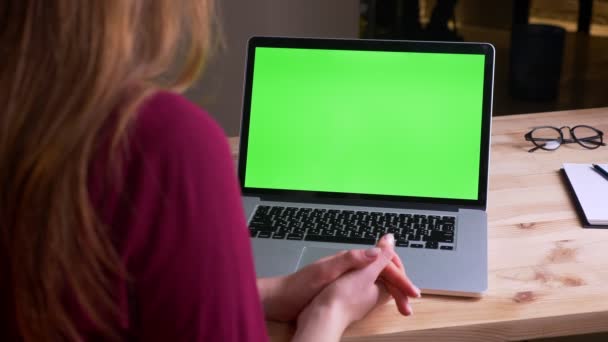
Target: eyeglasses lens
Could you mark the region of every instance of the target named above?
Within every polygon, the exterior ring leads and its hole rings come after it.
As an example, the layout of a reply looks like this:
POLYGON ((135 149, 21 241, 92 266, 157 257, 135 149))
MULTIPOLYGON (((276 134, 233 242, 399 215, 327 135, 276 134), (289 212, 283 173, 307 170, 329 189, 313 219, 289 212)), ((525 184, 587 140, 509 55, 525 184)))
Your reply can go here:
POLYGON ((542 127, 536 129, 532 132, 531 137, 535 145, 544 149, 549 150, 555 150, 560 146, 561 142, 561 137, 559 131, 555 129, 542 127))
POLYGON ((595 148, 599 146, 601 142, 601 137, 597 131, 589 127, 582 126, 578 126, 573 129, 573 134, 578 141, 584 146, 588 148, 595 148))

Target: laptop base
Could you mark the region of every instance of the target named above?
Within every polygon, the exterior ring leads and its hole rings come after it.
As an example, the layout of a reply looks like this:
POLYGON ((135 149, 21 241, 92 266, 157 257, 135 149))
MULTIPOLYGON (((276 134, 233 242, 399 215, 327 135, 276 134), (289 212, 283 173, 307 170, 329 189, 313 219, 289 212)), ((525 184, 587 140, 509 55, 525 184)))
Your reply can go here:
MULTIPOLYGON (((408 214, 415 213, 427 215, 457 215, 455 250, 421 249, 406 247, 395 247, 395 250, 402 260, 408 276, 421 289, 423 294, 434 294, 469 297, 479 297, 487 288, 487 214, 481 210, 462 209, 457 212, 430 211, 374 207, 330 205, 268 201, 248 196, 244 198, 246 216, 249 220, 258 205, 276 206, 276 205, 317 208, 379 211, 408 214)), ((373 247, 364 245, 324 242, 278 240, 265 238, 252 238, 252 243, 257 277, 269 277, 291 273, 321 258, 335 254, 340 251, 351 249, 363 249, 373 247)))

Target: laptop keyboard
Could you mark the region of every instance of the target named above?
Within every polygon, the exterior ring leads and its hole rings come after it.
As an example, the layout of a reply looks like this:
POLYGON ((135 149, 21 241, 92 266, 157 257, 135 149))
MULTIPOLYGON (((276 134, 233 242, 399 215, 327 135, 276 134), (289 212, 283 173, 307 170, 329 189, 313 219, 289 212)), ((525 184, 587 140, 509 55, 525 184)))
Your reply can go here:
POLYGON ((387 233, 394 233, 397 247, 422 248, 432 249, 453 250, 455 238, 455 217, 396 213, 324 209, 275 206, 258 206, 249 225, 250 237, 259 238, 296 240, 371 245, 375 245, 378 239, 387 233))

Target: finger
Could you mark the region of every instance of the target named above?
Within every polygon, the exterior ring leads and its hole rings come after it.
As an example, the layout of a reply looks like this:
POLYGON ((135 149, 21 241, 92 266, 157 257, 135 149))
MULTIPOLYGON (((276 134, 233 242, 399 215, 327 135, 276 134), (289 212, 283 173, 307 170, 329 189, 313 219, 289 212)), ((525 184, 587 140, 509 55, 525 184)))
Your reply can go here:
POLYGON ((361 319, 370 313, 373 309, 386 303, 391 299, 391 295, 388 292, 385 286, 382 282, 376 282, 371 284, 369 288, 370 291, 366 294, 371 301, 369 302, 370 306, 368 306, 367 312, 363 313, 359 315, 355 316, 355 320, 361 319))
MULTIPOLYGON (((390 249, 394 250, 394 248, 395 242, 393 234, 388 234, 384 235, 378 242, 376 246, 382 249, 390 249)), ((392 261, 398 269, 403 271, 405 274, 405 270, 403 265, 399 256, 395 253, 394 258, 393 256, 392 261)))
POLYGON ((333 282, 336 279, 342 275, 350 271, 363 268, 375 261, 378 257, 381 251, 379 248, 372 248, 365 250, 353 250, 343 251, 332 256, 321 259, 314 263, 308 266, 312 269, 317 269, 318 274, 317 279, 321 279, 325 283, 333 282))
POLYGON ((405 269, 403 264, 399 256, 395 253, 395 257, 392 260, 393 263, 401 270, 405 273, 405 269))
POLYGON ((420 297, 420 291, 417 286, 414 285, 407 275, 394 264, 390 262, 381 274, 381 278, 385 281, 393 285, 399 289, 405 295, 411 297, 420 297))
POLYGON ((406 316, 412 315, 413 311, 409 303, 409 298, 402 293, 399 289, 388 283, 384 283, 387 290, 391 295, 394 299, 399 312, 403 315, 406 316))
MULTIPOLYGON (((420 290, 413 283, 406 274, 402 263, 398 255, 395 252, 393 258, 391 259, 392 263, 388 265, 382 273, 382 278, 387 282, 393 285, 402 291, 404 295, 414 297, 420 297, 420 290)), ((377 246, 383 249, 394 249, 394 237, 390 234, 386 234, 378 242, 377 246)))
POLYGON ((383 235, 378 241, 378 242, 376 246, 380 248, 387 248, 394 249, 395 243, 394 235, 391 233, 390 233, 383 235))
MULTIPOLYGON (((395 243, 394 236, 394 235, 389 233, 390 234, 386 234, 378 241, 377 246, 378 247, 382 249, 390 249, 394 250, 395 243)), ((400 270, 404 270, 404 267, 398 255, 397 256, 396 252, 392 259, 393 262, 400 270)))
POLYGON ((371 282, 375 282, 384 268, 391 263, 394 252, 391 250, 386 249, 382 250, 381 248, 379 257, 372 263, 367 267, 361 270, 365 277, 371 282))
POLYGON ((379 296, 377 301, 377 305, 387 304, 386 303, 391 300, 392 296, 388 290, 388 289, 385 283, 381 281, 377 281, 375 285, 377 286, 379 292, 379 296))
MULTIPOLYGON (((378 241, 377 246, 378 247, 382 249, 388 248, 394 250, 395 244, 395 242, 394 235, 389 233, 390 234, 386 234, 378 241)), ((403 265, 398 255, 395 255, 395 256, 392 260, 398 268, 403 269, 404 269, 403 265)))

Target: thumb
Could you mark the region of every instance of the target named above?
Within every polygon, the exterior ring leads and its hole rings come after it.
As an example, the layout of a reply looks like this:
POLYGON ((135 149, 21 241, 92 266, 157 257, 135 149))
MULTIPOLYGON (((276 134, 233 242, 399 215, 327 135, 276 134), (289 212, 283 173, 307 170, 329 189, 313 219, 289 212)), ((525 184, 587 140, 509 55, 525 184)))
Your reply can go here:
POLYGON ((349 271, 361 269, 367 266, 377 259, 381 253, 380 248, 375 247, 365 250, 353 250, 343 251, 334 255, 321 259, 306 267, 310 271, 314 273, 317 279, 322 279, 324 284, 333 282, 333 281, 349 271))
POLYGON ((355 269, 359 269, 364 267, 376 260, 381 252, 380 248, 375 247, 365 250, 360 249, 356 250, 350 250, 342 252, 338 254, 333 258, 328 261, 334 269, 339 270, 343 273, 355 269))
POLYGON ((369 280, 373 282, 378 278, 380 274, 383 270, 391 261, 394 255, 394 251, 391 249, 382 249, 377 259, 367 267, 362 270, 365 276, 369 280))

